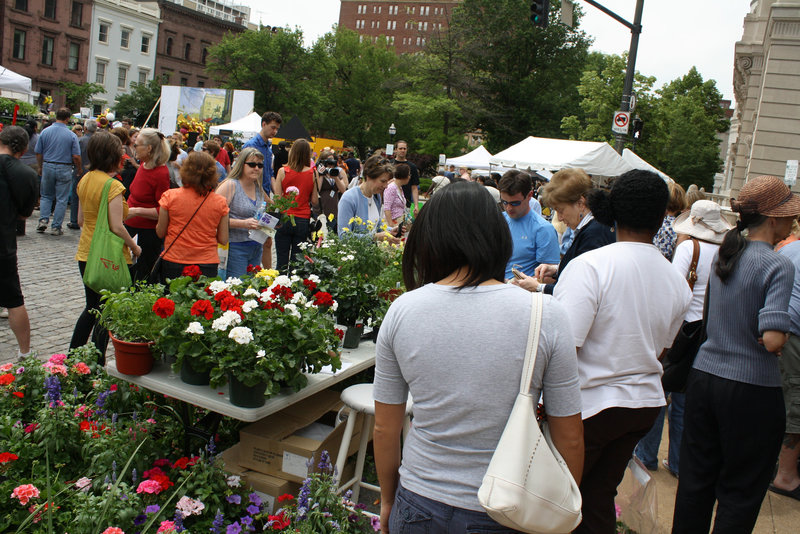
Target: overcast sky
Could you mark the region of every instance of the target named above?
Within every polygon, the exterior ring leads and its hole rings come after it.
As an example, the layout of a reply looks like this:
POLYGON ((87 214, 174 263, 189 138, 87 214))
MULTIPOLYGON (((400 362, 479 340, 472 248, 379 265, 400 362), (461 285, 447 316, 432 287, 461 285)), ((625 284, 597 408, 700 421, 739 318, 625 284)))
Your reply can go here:
MULTIPOLYGON (((725 98, 733 99, 732 79, 733 73, 734 43, 742 37, 743 18, 749 12, 750 0, 644 0, 643 27, 637 58, 637 70, 644 74, 658 77, 656 87, 685 74, 694 64, 705 79, 714 79, 725 98)), ((338 22, 340 0, 294 0, 283 2, 260 0, 238 0, 252 8, 251 18, 254 22, 261 21, 264 25, 298 27, 303 29, 307 45, 311 44, 338 22)), ((608 53, 620 54, 628 50, 630 42, 630 30, 592 6, 580 0, 574 0, 586 13, 580 27, 594 39, 593 49, 608 53)), ((629 21, 633 20, 636 0, 601 0, 602 4, 629 21)))

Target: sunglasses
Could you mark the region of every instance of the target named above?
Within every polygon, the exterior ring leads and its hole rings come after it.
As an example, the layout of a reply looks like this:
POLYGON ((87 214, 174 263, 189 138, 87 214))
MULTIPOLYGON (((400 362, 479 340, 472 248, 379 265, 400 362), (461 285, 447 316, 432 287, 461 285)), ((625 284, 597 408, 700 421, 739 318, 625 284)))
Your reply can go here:
POLYGON ((511 205, 511 206, 516 207, 520 206, 522 202, 521 200, 513 201, 506 201, 501 199, 500 203, 504 206, 511 205))
POLYGON ((264 165, 263 163, 255 162, 245 162, 245 165, 249 166, 251 168, 262 168, 263 170, 264 165))

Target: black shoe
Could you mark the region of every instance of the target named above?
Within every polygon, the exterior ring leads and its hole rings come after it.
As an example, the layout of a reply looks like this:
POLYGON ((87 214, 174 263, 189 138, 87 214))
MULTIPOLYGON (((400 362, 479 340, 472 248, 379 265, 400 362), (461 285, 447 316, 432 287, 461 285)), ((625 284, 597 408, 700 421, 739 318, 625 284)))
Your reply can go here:
POLYGON ((48 227, 48 223, 43 221, 40 221, 37 226, 36 231, 40 233, 44 233, 47 229, 48 227))
POLYGON ((67 226, 69 229, 78 230, 80 229, 80 226, 78 224, 69 222, 71 223, 67 223, 67 226))

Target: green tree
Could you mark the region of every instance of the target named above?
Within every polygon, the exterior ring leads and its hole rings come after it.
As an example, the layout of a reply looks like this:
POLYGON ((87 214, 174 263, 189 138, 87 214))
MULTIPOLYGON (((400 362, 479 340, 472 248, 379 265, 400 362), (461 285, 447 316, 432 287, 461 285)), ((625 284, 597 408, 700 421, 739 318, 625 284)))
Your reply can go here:
POLYGON ((261 112, 269 110, 289 115, 297 115, 304 121, 310 118, 312 110, 319 105, 319 88, 316 79, 316 66, 312 64, 310 54, 303 46, 303 35, 301 29, 283 29, 274 33, 262 26, 258 31, 246 31, 235 35, 229 34, 219 44, 209 48, 206 70, 224 87, 234 89, 249 89, 255 92, 254 108, 261 112))
POLYGON ((106 91, 102 85, 95 83, 89 83, 77 84, 67 81, 60 81, 58 84, 60 88, 60 92, 65 96, 66 105, 73 113, 78 112, 80 107, 85 107, 90 105, 93 96, 106 91))
POLYGON ((715 135, 729 130, 730 123, 721 104, 722 96, 713 80, 705 81, 693 66, 686 75, 667 84, 656 92, 660 97, 655 101, 652 115, 645 123, 643 142, 639 154, 685 187, 693 183, 709 189, 713 186, 714 174, 720 171, 723 162, 719 156, 719 140, 715 135))
MULTIPOLYGON (((135 83, 131 83, 131 91, 117 96, 114 111, 118 118, 127 117, 131 118, 136 125, 146 126, 144 123, 159 100, 161 95, 161 79, 156 78, 143 84, 135 83)), ((153 124, 157 123, 159 110, 157 107, 153 112, 150 119, 149 124, 153 124)))
MULTIPOLYGON (((570 139, 594 141, 612 141, 611 123, 614 112, 619 109, 627 66, 627 55, 608 55, 598 52, 594 52, 588 55, 586 67, 577 90, 580 96, 580 113, 564 117, 561 123, 561 129, 570 139)), ((634 78, 634 90, 638 97, 635 113, 641 116, 648 116, 651 108, 651 90, 656 78, 641 75, 637 72, 634 78)))

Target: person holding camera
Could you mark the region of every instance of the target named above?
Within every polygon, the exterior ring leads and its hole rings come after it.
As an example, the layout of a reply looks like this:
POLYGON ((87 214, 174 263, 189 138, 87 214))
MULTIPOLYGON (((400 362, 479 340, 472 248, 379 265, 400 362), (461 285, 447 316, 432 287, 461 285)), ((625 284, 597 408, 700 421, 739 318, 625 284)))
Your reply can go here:
POLYGON ((337 166, 336 161, 330 152, 323 152, 317 165, 317 169, 318 173, 317 182, 319 197, 319 201, 312 206, 315 215, 319 215, 319 209, 321 204, 322 212, 328 220, 327 223, 329 228, 335 232, 337 227, 338 209, 339 200, 342 194, 347 190, 348 182, 347 175, 341 168, 337 166), (330 215, 334 216, 330 220, 330 215))

